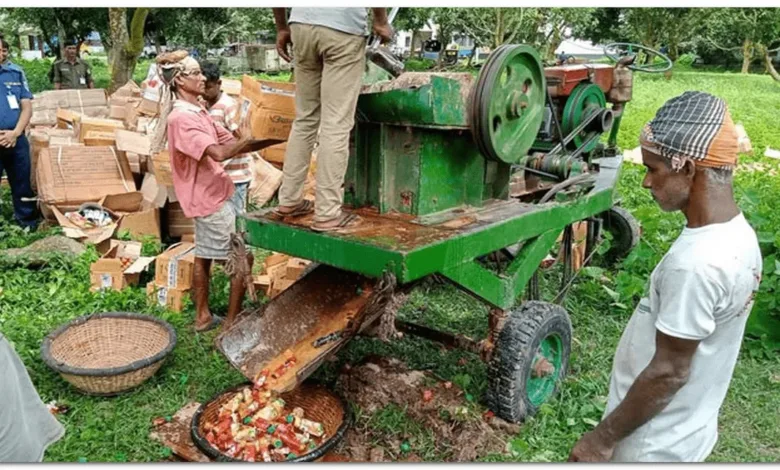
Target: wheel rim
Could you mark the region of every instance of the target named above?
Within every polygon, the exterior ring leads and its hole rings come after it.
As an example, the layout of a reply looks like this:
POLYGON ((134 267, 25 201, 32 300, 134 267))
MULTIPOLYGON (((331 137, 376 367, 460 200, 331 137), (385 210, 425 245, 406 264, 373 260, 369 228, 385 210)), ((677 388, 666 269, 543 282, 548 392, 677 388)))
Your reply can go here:
MULTIPOLYGON (((573 91, 571 96, 567 101, 563 113, 562 126, 564 133, 568 135, 572 131, 589 116, 594 112, 599 112, 606 107, 606 98, 604 94, 597 85, 589 84, 580 84, 573 91)), ((572 140, 574 150, 579 147, 594 133, 583 130, 572 140)), ((593 150, 599 141, 593 141, 582 151, 589 152, 593 150)))
POLYGON ((526 388, 529 400, 534 406, 538 407, 543 403, 554 393, 557 380, 560 375, 563 359, 563 346, 561 337, 556 334, 551 334, 542 340, 536 350, 532 366, 529 371, 526 388))

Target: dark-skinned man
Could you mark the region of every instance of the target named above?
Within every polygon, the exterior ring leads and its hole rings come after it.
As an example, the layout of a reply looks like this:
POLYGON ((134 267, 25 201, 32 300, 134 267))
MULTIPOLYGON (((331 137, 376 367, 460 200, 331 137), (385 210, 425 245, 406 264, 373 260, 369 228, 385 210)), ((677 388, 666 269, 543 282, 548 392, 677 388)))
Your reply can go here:
MULTIPOLYGON (((347 167, 349 148, 349 136, 353 127, 357 101, 364 75, 367 28, 367 8, 299 8, 291 9, 289 22, 286 18, 284 8, 273 8, 277 30, 277 51, 284 60, 291 61, 290 44, 295 61, 296 92, 295 97, 296 115, 288 141, 279 196, 279 205, 275 211, 277 217, 297 216, 315 212, 311 230, 324 232, 347 228, 359 222, 356 215, 342 212, 344 178, 347 167), (310 164, 311 154, 320 132, 317 162, 315 203, 303 199, 303 190, 310 164)), ((373 32, 385 42, 391 40, 392 34, 385 8, 373 8, 373 32)))
POLYGON ((67 43, 65 50, 65 57, 58 60, 53 64, 53 81, 56 90, 81 89, 93 88, 94 86, 90 65, 78 56, 78 41, 72 40, 67 43))
POLYGON ((25 135, 25 130, 32 116, 32 101, 33 97, 22 69, 8 60, 9 46, 5 40, 0 40, 0 83, 4 96, 0 101, 0 177, 5 171, 11 188, 15 220, 21 227, 35 230, 37 226, 36 205, 31 185, 31 167, 29 143, 25 135))
MULTIPOLYGON (((195 220, 195 262, 193 278, 193 291, 196 310, 195 331, 207 331, 219 325, 222 320, 211 314, 208 304, 211 265, 213 261, 227 262, 230 252, 230 237, 236 230, 236 219, 240 204, 232 181, 220 163, 238 155, 280 143, 278 140, 250 141, 249 117, 241 126, 242 140, 236 140, 229 131, 214 122, 208 112, 201 106, 199 99, 204 93, 206 80, 197 61, 187 55, 186 50, 160 55, 157 61, 163 85, 161 91, 160 122, 168 124, 158 126, 152 142, 154 152, 167 147, 170 154, 174 190, 185 215, 195 220)), ((239 312, 246 288, 243 278, 233 277, 231 284, 227 317, 223 326, 228 328, 239 312)), ((253 260, 250 252, 247 262, 251 268, 253 260)))
POLYGON ((604 419, 593 430, 583 435, 571 451, 569 461, 658 462, 701 462, 710 454, 718 438, 718 414, 728 389, 739 352, 746 322, 760 281, 762 261, 756 236, 733 198, 732 171, 737 161, 737 133, 724 101, 706 93, 687 92, 666 102, 643 130, 640 139, 644 164, 647 170, 643 183, 663 212, 681 211, 688 222, 680 235, 651 274, 648 292, 640 302, 626 327, 615 353, 604 419))

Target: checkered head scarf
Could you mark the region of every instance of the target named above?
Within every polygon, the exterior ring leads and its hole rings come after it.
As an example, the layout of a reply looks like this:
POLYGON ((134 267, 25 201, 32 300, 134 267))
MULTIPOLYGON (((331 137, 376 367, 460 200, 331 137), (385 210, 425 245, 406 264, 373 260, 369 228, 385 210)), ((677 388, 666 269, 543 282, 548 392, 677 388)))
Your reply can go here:
POLYGON ((729 113, 725 102, 721 99, 706 93, 694 91, 689 91, 666 102, 658 111, 656 115, 643 129, 640 136, 640 145, 646 150, 669 159, 674 170, 679 171, 689 159, 697 166, 724 169, 732 169, 737 165, 738 137, 735 126, 729 113))
POLYGON ((187 51, 180 50, 160 55, 156 60, 156 65, 159 77, 161 78, 162 84, 160 91, 160 112, 158 124, 155 128, 155 133, 152 140, 152 152, 157 153, 164 149, 167 144, 167 118, 172 109, 175 98, 173 86, 176 77, 180 75, 186 75, 200 70, 200 66, 198 62, 188 55, 187 51))

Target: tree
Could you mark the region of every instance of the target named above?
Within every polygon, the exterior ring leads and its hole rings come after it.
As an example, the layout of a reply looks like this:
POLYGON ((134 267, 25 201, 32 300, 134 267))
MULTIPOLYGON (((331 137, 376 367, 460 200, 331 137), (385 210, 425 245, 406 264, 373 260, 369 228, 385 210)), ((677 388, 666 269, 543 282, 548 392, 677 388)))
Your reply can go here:
POLYGON ((102 8, 10 8, 9 17, 19 24, 23 24, 37 27, 41 32, 44 40, 52 51, 59 49, 59 55, 62 56, 64 51, 64 39, 74 38, 79 41, 79 45, 92 31, 98 30, 101 26, 106 24, 106 9, 102 8), (58 42, 54 43, 52 39, 56 34, 58 42))
POLYGON ((776 8, 726 8, 714 10, 706 23, 704 35, 709 43, 721 51, 732 52, 738 52, 742 58, 742 73, 748 73, 751 64, 756 58, 763 59, 768 72, 772 75, 771 60, 767 60, 770 53, 774 52, 778 49, 770 49, 780 44, 780 10, 776 8))
POLYGON ((113 92, 132 78, 138 58, 144 47, 144 26, 150 8, 136 8, 133 12, 129 30, 127 23, 127 8, 109 8, 109 19, 110 35, 113 46, 113 60, 111 64, 111 81, 108 92, 113 92))
MULTIPOLYGON (((419 32, 433 16, 433 9, 429 8, 400 8, 393 22, 393 28, 397 31, 412 31, 411 44, 411 49, 410 53, 414 53, 419 32)), ((420 49, 421 55, 423 51, 422 44, 420 49)))

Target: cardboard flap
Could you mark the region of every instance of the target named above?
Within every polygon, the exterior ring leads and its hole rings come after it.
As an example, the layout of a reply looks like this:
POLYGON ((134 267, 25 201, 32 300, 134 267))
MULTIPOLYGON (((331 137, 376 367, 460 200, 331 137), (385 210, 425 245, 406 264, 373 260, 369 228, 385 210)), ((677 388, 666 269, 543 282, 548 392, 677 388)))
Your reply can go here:
POLYGON ((117 150, 135 153, 141 155, 151 155, 151 141, 149 136, 136 132, 120 129, 115 130, 116 144, 117 150))
POLYGON ((107 195, 100 200, 99 204, 110 211, 117 212, 135 212, 141 209, 144 197, 142 192, 138 191, 133 192, 107 195))
POLYGON ((146 270, 149 265, 155 260, 155 257, 139 257, 123 272, 126 274, 137 274, 142 272, 146 270))
POLYGON ((122 264, 120 260, 115 258, 111 258, 103 257, 91 264, 90 269, 91 273, 102 272, 111 272, 122 273, 122 264))
POLYGON ((146 208, 154 207, 155 208, 160 208, 164 207, 168 194, 167 188, 158 184, 155 175, 147 173, 144 178, 141 189, 141 192, 143 196, 143 201, 142 205, 146 208))

